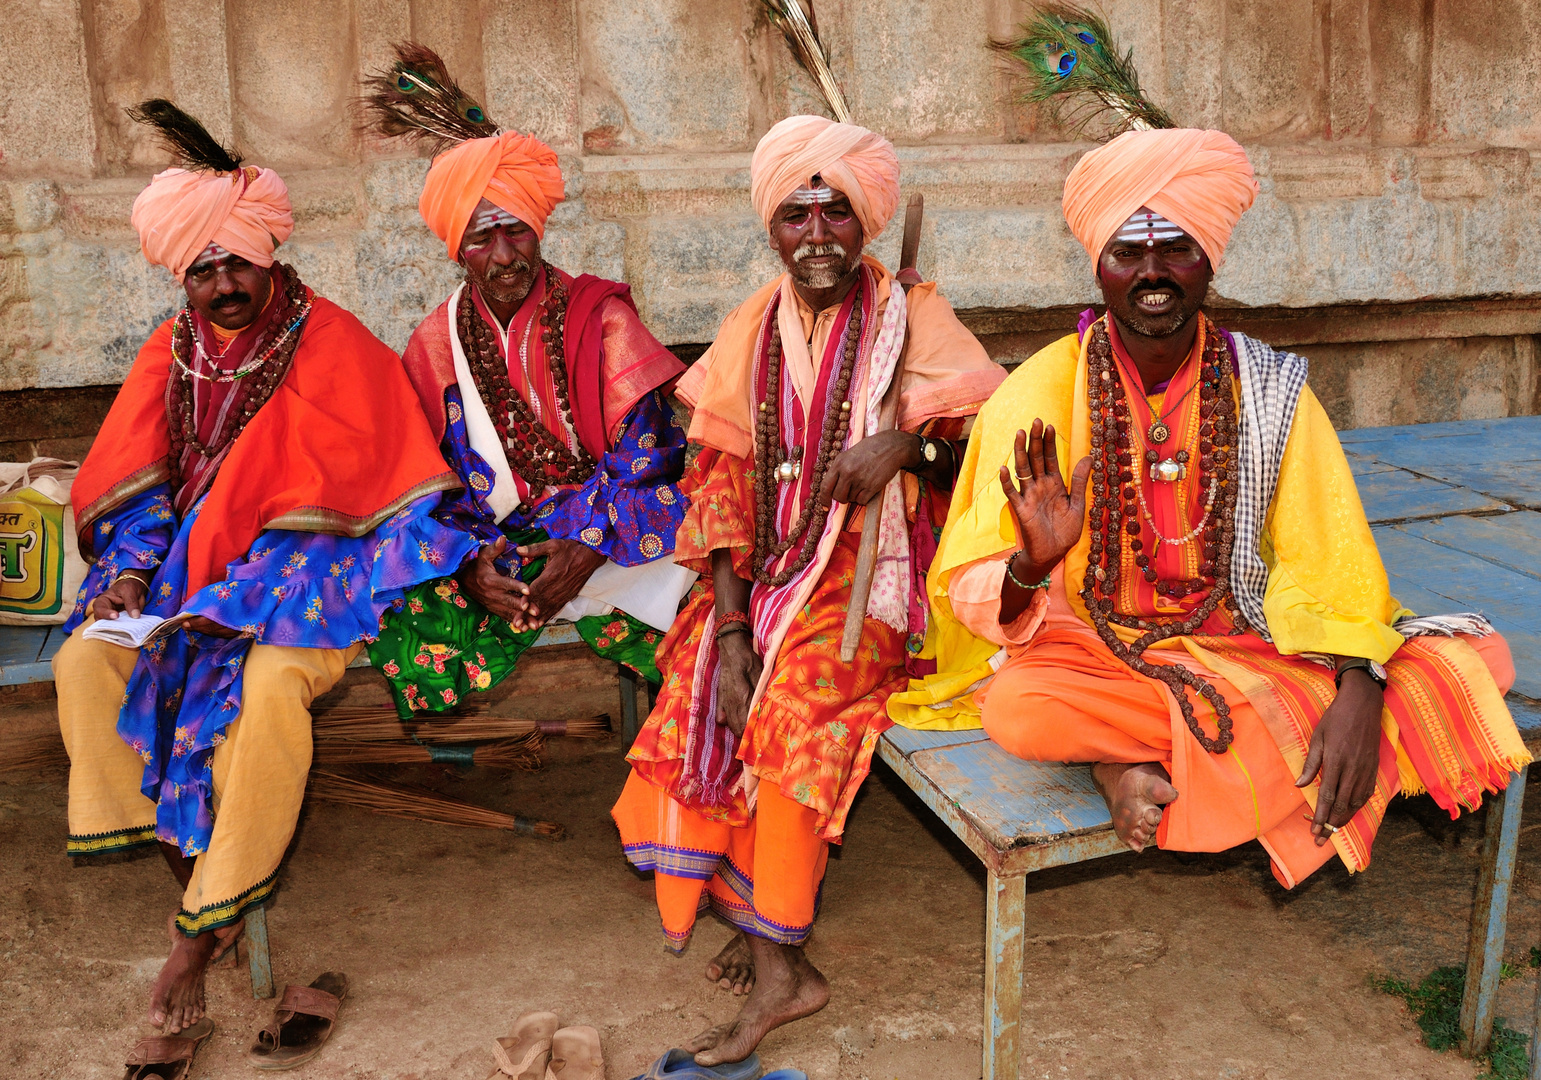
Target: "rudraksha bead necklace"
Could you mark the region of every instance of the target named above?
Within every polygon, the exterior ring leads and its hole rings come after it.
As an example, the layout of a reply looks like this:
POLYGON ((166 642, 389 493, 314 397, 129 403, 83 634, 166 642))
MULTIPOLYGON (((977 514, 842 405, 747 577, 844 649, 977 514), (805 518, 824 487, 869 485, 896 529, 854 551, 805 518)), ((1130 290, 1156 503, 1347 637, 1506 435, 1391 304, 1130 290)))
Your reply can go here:
MULTIPOLYGON (((497 340, 470 295, 464 293, 458 306, 457 329, 476 387, 507 450, 509 466, 529 485, 531 500, 539 496, 548 485, 582 484, 592 475, 597 462, 580 444, 575 451, 540 420, 524 397, 513 389, 508 372, 509 361, 503 357, 497 340)), ((547 288, 540 312, 541 337, 564 429, 572 432, 573 426, 565 352, 565 317, 568 295, 555 267, 544 263, 547 288)))
MULTIPOLYGON (((1151 664, 1142 657, 1146 649, 1159 641, 1195 634, 1223 602, 1232 615, 1235 633, 1245 633, 1248 625, 1236 606, 1230 580, 1231 556, 1235 540, 1235 450, 1238 439, 1231 356, 1223 335, 1209 330, 1201 366, 1199 453, 1200 481, 1206 492, 1206 515, 1202 524, 1203 560, 1198 578, 1174 582, 1157 581, 1152 556, 1144 554, 1138 513, 1144 498, 1134 476, 1130 410, 1104 322, 1094 326, 1088 348, 1088 398, 1091 423, 1092 499, 1089 509, 1090 549, 1081 596, 1095 629, 1114 654, 1136 672, 1164 683, 1171 691, 1193 736, 1211 753, 1224 753, 1233 740, 1229 705, 1213 685, 1180 664, 1151 664), (1123 615, 1116 610, 1119 573, 1125 536, 1137 566, 1159 594, 1181 598, 1209 586, 1208 594, 1187 617, 1167 619, 1123 615), (1207 699, 1215 711, 1218 736, 1211 739, 1199 726, 1187 687, 1207 699), (1113 625, 1142 630, 1141 636, 1126 646, 1113 625)), ((1149 449, 1145 463, 1157 467, 1159 454, 1149 449)), ((1176 460, 1185 467, 1191 455, 1179 450, 1176 460)))
POLYGON ((173 324, 171 348, 173 367, 168 383, 167 410, 171 449, 169 457, 174 492, 181 488, 180 463, 185 447, 209 459, 224 451, 279 386, 289 370, 302 336, 301 326, 312 308, 298 275, 286 264, 277 264, 278 278, 273 287, 283 289, 270 327, 276 335, 270 344, 259 340, 254 351, 261 349, 258 360, 229 372, 216 368, 207 373, 197 371, 188 361, 198 350, 190 311, 185 306, 173 324), (192 379, 235 384, 234 398, 220 427, 206 444, 198 440, 192 397, 192 379))
POLYGON ((753 565, 756 581, 777 589, 805 569, 816 553, 832 505, 823 496, 823 482, 829 464, 844 446, 851 415, 850 391, 862 329, 862 300, 859 292, 846 328, 841 361, 824 418, 811 482, 809 499, 784 539, 777 539, 776 513, 782 472, 790 482, 801 476, 800 446, 790 458, 782 444, 780 421, 782 385, 782 345, 778 318, 771 314, 771 335, 767 346, 765 399, 758 404, 755 457, 756 535, 753 565), (778 573, 771 574, 769 566, 800 542, 798 557, 778 573), (796 467, 786 471, 782 467, 790 462, 796 467))

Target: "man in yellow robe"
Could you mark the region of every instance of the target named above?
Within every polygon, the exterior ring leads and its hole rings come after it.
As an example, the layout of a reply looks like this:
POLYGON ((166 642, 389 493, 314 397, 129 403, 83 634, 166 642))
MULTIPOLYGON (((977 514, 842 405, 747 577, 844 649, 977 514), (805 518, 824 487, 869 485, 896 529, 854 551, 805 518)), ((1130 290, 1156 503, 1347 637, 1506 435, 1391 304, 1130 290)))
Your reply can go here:
POLYGON ((1506 644, 1479 616, 1416 620, 1394 600, 1336 433, 1306 382, 1306 360, 1217 327, 1201 309, 1231 231, 1258 191, 1244 151, 1221 132, 1177 129, 1130 132, 1082 158, 1067 180, 1063 204, 1068 224, 1091 258, 1108 310, 1023 363, 978 415, 928 586, 932 618, 925 652, 939 669, 888 702, 894 720, 914 727, 982 726, 1003 747, 1023 758, 1091 763, 1119 836, 1137 851, 1150 841, 1177 850, 1218 851, 1255 838, 1269 851, 1277 879, 1290 888, 1337 852, 1351 870, 1363 869, 1390 796, 1428 790, 1451 815, 1476 805, 1530 759, 1501 698, 1514 677, 1506 644))

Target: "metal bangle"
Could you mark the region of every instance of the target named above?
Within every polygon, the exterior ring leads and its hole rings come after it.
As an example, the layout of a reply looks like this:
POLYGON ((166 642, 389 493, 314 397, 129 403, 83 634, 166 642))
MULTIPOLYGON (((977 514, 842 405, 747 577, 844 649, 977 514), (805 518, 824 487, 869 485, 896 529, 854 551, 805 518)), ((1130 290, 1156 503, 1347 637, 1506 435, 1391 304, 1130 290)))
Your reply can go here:
POLYGON ((145 572, 149 572, 154 573, 146 568, 130 568, 120 571, 118 574, 109 584, 108 588, 114 586, 120 581, 126 578, 130 578, 139 583, 148 590, 150 586, 150 581, 138 576, 138 573, 145 572))

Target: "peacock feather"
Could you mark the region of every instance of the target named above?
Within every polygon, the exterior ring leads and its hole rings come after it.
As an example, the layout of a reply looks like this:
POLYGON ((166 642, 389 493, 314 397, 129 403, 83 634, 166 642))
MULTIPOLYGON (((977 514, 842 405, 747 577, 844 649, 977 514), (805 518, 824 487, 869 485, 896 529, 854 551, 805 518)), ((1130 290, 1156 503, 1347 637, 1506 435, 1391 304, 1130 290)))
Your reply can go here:
POLYGON ((1043 4, 1020 28, 1020 36, 1013 40, 991 42, 995 48, 1012 56, 1025 69, 1025 101, 1047 104, 1056 123, 1073 134, 1110 138, 1125 131, 1177 127, 1171 116, 1144 96, 1134 64, 1132 49, 1121 53, 1104 19, 1089 10, 1069 4, 1043 4))
POLYGON ((365 78, 366 92, 361 101, 365 119, 362 127, 381 135, 428 143, 436 154, 466 140, 499 135, 500 128, 488 118, 482 106, 454 81, 441 57, 432 50, 414 42, 399 42, 393 47, 397 58, 390 68, 365 78))
POLYGON ((185 167, 192 171, 233 172, 241 167, 242 157, 216 140, 200 122, 168 100, 157 98, 146 100, 126 111, 131 119, 155 129, 163 146, 179 158, 185 167))
POLYGON ((851 115, 843 94, 830 69, 827 51, 819 37, 811 0, 806 0, 808 11, 805 15, 801 0, 760 0, 771 23, 780 30, 797 62, 813 78, 835 119, 842 123, 851 123, 851 115))

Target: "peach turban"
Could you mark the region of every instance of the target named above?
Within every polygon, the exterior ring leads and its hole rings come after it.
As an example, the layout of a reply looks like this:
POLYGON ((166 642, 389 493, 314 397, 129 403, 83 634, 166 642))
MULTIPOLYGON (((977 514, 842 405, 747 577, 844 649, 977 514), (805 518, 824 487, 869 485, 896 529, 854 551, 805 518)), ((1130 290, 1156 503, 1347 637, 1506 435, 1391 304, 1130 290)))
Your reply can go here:
POLYGON ((181 282, 188 268, 212 242, 258 266, 272 266, 274 249, 293 233, 294 222, 286 185, 275 171, 247 166, 231 173, 169 169, 157 174, 135 200, 130 221, 140 236, 142 252, 150 263, 167 267, 181 282))
POLYGON ((565 194, 556 152, 535 137, 507 131, 497 136, 467 140, 433 160, 419 202, 420 213, 431 230, 445 242, 451 259, 458 259, 461 239, 475 209, 483 197, 529 225, 542 238, 546 220, 565 194))
POLYGON ((1159 129, 1127 132, 1081 157, 1066 179, 1062 208, 1072 233, 1096 263, 1105 244, 1142 205, 1175 223, 1198 242, 1218 270, 1230 236, 1241 215, 1251 206, 1259 190, 1249 161, 1242 147, 1221 131, 1193 129, 1159 129))
POLYGON ((779 122, 760 140, 751 162, 751 197, 754 208, 768 226, 781 203, 799 187, 812 186, 811 177, 819 174, 827 185, 846 194, 869 242, 880 235, 895 212, 899 196, 899 163, 892 144, 886 138, 854 124, 841 123, 819 116, 792 116, 779 122))

